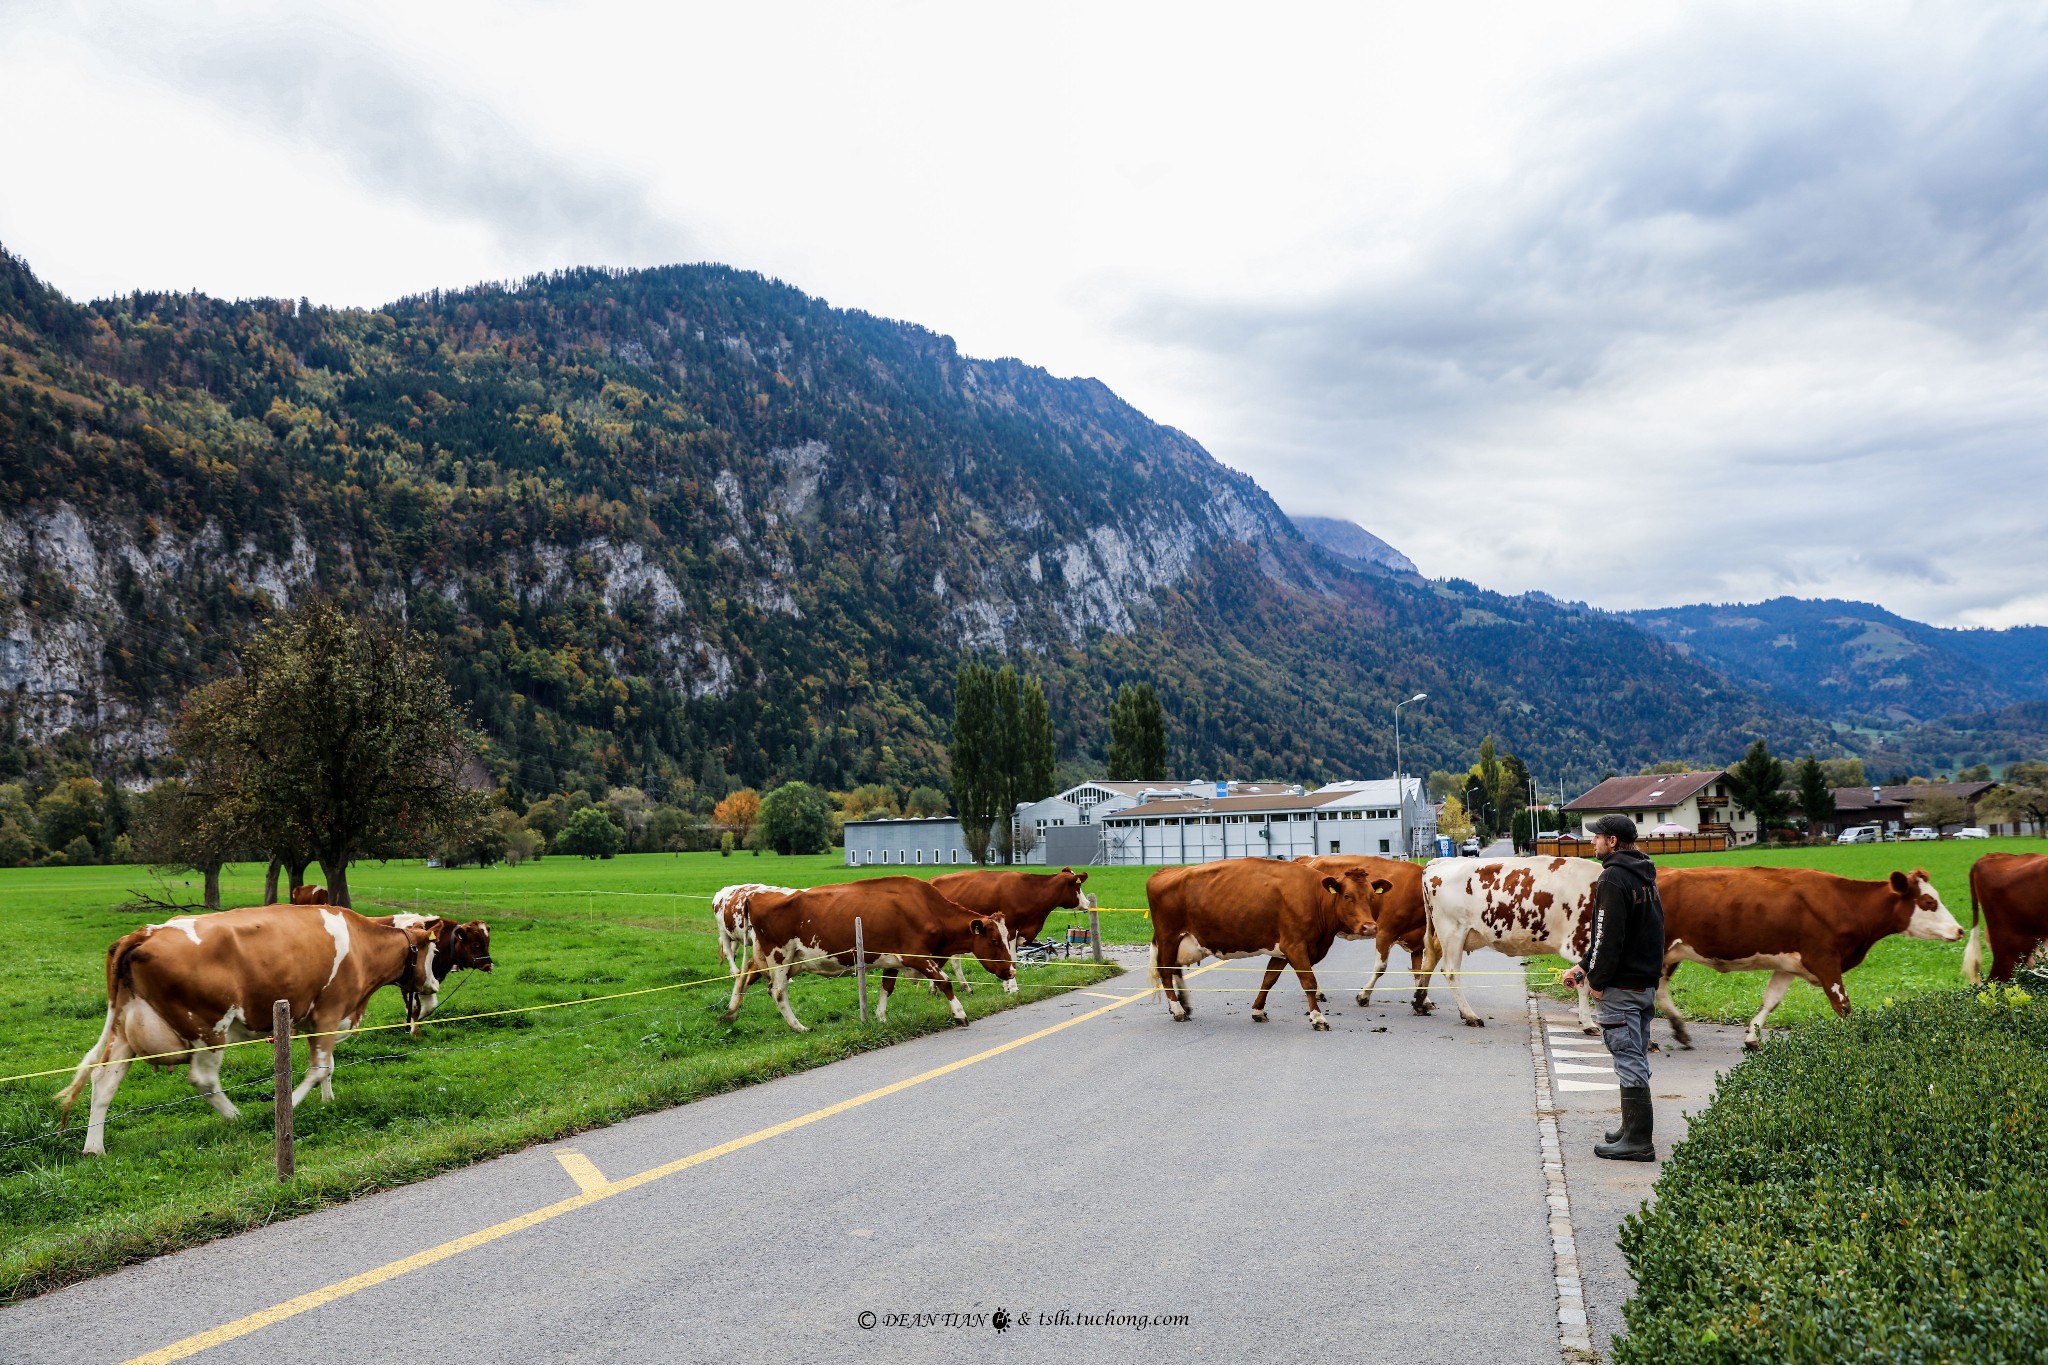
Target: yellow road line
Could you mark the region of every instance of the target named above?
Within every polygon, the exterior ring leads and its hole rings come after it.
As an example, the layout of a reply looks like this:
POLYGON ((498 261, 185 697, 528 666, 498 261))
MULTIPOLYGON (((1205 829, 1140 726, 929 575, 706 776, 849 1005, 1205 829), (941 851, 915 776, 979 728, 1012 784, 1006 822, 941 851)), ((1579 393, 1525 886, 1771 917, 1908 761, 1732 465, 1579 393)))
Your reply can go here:
POLYGON ((1150 993, 1140 992, 989 1049, 757 1131, 635 1175, 586 1189, 577 1195, 301 1295, 274 1306, 130 1359, 123 1365, 169 1365, 329 1303, 488 1244, 619 1194, 975 1065, 1106 1014, 1150 993))
POLYGON ((607 1185, 608 1181, 589 1158, 580 1152, 567 1149, 558 1149, 555 1154, 560 1164, 582 1192, 587 1193, 607 1185))

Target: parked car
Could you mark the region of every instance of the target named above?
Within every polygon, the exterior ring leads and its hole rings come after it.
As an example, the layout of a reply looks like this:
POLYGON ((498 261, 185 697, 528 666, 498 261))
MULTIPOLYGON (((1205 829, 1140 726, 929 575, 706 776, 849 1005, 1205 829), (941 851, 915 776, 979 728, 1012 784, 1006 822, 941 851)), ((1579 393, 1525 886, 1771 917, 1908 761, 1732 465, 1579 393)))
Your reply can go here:
POLYGON ((1988 831, 1980 827, 1964 827, 1956 831, 1952 837, 1959 839, 1985 839, 1990 837, 1988 831))
POLYGON ((1460 848, 1461 856, 1472 857, 1479 857, 1481 853, 1481 843, 1476 837, 1467 839, 1460 848))
POLYGON ((1940 836, 1939 831, 1932 827, 1912 827, 1907 836, 1907 840, 1914 841, 1938 840, 1940 836))
POLYGON ((1869 825, 1846 827, 1837 836, 1835 841, 1838 845, 1876 843, 1880 841, 1878 827, 1869 825))

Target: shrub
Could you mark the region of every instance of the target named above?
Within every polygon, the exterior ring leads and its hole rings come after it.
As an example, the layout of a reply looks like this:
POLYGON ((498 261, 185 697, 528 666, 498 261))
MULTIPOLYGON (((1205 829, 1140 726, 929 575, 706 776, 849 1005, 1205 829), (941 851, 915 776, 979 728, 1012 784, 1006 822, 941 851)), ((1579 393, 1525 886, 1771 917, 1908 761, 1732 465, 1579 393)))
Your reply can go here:
POLYGON ((1624 1310, 1628 1330, 1613 1353, 1618 1363, 1908 1361, 2020 1362, 2048 1359, 2048 1245, 2040 1236, 2048 1201, 2048 1002, 2009 988, 1923 997, 1803 1030, 1723 1076, 1717 1094, 1664 1166, 1654 1206, 1624 1221, 1621 1242, 1639 1288, 1624 1310))

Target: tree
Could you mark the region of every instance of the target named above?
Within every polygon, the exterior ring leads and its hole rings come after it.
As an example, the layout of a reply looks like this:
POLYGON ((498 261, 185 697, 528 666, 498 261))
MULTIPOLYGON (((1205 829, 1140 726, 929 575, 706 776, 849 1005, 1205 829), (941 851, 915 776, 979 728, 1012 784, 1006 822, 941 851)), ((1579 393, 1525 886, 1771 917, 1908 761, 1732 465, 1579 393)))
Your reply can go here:
POLYGON ((893 788, 880 784, 865 784, 855 788, 847 795, 844 806, 846 820, 853 821, 880 818, 896 818, 900 813, 893 788))
POLYGON ((1823 764, 1811 753, 1797 763, 1795 774, 1798 806, 1806 821, 1809 836, 1813 836, 1836 817, 1836 805, 1832 786, 1828 781, 1823 764))
POLYGON ((571 856, 609 859, 616 855, 625 844, 625 834, 602 806, 591 805, 577 811, 568 821, 555 841, 558 851, 571 856))
POLYGON ((130 830, 135 859, 163 872, 197 871, 202 877, 204 907, 210 910, 221 908, 220 871, 236 850, 231 836, 224 839, 210 796, 188 786, 183 778, 166 778, 137 797, 130 830))
POLYGON ((540 836, 546 845, 551 845, 566 824, 571 814, 568 799, 558 793, 529 803, 525 817, 527 827, 540 836))
POLYGON ((744 843, 758 819, 761 806, 761 796, 754 788, 746 787, 732 792, 715 805, 712 818, 715 824, 735 834, 738 840, 744 843))
POLYGON ((2005 772, 2001 784, 1980 801, 1980 811, 1998 822, 2033 823, 2037 833, 2048 833, 2048 763, 2033 761, 2014 763, 2005 772))
POLYGON ((1455 844, 1461 844, 1475 833, 1474 825, 1466 808, 1456 795, 1448 795, 1443 798, 1437 820, 1438 835, 1451 838, 1455 844))
POLYGON ((1930 827, 1940 832, 1950 827, 1958 827, 1968 824, 1971 810, 1965 801, 1947 792, 1930 791, 1918 794, 1907 812, 1907 819, 1913 825, 1930 827))
POLYGON ((1665 775, 1699 771, 1692 763, 1682 760, 1670 760, 1657 763, 1643 769, 1641 775, 1665 775))
POLYGON ((972 857, 978 864, 985 861, 993 827, 1000 816, 1007 823, 998 749, 999 718, 995 698, 995 673, 984 664, 963 663, 956 674, 954 723, 949 757, 956 810, 972 857))
POLYGON ((808 783, 794 781, 773 788, 761 799, 759 821, 761 842, 783 856, 823 853, 831 847, 830 803, 823 792, 808 783))
POLYGON ((105 827, 106 811, 101 785, 90 777, 72 777, 60 781, 37 803, 36 811, 42 842, 52 849, 61 849, 82 837, 96 849, 105 827))
POLYGON ((1820 761, 1827 785, 1832 789, 1843 788, 1859 788, 1869 786, 1863 762, 1860 758, 1848 757, 1820 761))
POLYGON ((487 810, 486 796, 469 777, 470 739, 436 655, 425 640, 389 620, 357 618, 327 599, 316 599, 280 619, 268 620, 242 653, 242 675, 216 684, 229 746, 238 751, 236 776, 252 827, 262 843, 301 843, 319 862, 330 899, 349 906, 348 867, 355 858, 420 854, 462 839, 487 810))
POLYGON ((1427 796, 1433 802, 1441 802, 1462 792, 1465 780, 1464 775, 1441 770, 1431 770, 1427 780, 1427 796))
POLYGON ((951 759, 955 807, 975 861, 982 862, 992 841, 1001 862, 1011 861, 1012 818, 1016 805, 1052 794, 1056 764, 1053 731, 1041 684, 1035 679, 1021 679, 1011 665, 995 671, 982 664, 965 663, 957 673, 951 759))
POLYGON ((1527 767, 1519 757, 1512 753, 1501 756, 1502 785, 1498 798, 1498 808, 1511 816, 1528 807, 1531 798, 1532 782, 1527 767))
POLYGON ((905 803, 905 814, 914 818, 933 818, 946 816, 948 808, 945 794, 937 788, 925 784, 911 789, 905 803))
POLYGON ((1795 807, 1795 797, 1784 789, 1788 778, 1786 765, 1772 756, 1764 740, 1758 739, 1752 743, 1742 760, 1729 770, 1729 787, 1738 806, 1751 812, 1757 820, 1759 843, 1768 839, 1768 830, 1784 823, 1795 807))
POLYGON ((1989 781, 1993 779, 1989 764, 1981 762, 1972 766, 1960 769, 1956 774, 1956 780, 1960 782, 1983 781, 1989 781))
POLYGON ((1111 780, 1156 781, 1167 778, 1167 742, 1163 706, 1151 682, 1125 683, 1120 686, 1110 710, 1110 740, 1107 759, 1107 775, 1111 780))
POLYGON ((635 787, 626 786, 612 788, 604 801, 614 820, 624 832, 627 839, 626 850, 635 852, 643 850, 648 820, 649 803, 644 791, 635 787))

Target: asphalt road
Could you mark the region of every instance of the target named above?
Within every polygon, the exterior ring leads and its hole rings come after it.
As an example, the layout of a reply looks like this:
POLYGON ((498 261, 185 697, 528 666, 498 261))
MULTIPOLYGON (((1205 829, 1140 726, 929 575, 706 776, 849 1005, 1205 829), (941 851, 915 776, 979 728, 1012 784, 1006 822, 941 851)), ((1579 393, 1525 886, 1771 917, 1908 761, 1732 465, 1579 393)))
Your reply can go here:
MULTIPOLYGON (((1251 1023, 1246 974, 1205 972, 1192 1023, 1173 1024, 1159 1001, 1114 1002, 1143 988, 1140 974, 845 1062, 635 1120, 164 1258, 0 1311, 0 1361, 125 1361, 311 1293, 316 1303, 198 1352, 199 1361, 471 1362, 970 1358, 1124 1360, 1165 1350, 1180 1360, 1300 1359, 1555 1365, 1557 1304, 1535 1127, 1526 1007, 1519 987, 1473 991, 1492 1028, 1463 1028, 1450 1008, 1416 1018, 1393 988, 1369 1011, 1351 1004, 1371 945, 1340 943, 1325 967, 1333 1031, 1312 1033, 1291 980, 1277 990, 1270 1024, 1251 1023), (1015 1042, 1020 1045, 578 1205, 570 1149, 587 1159, 586 1181, 622 1181, 1015 1042), (488 1228, 497 1235, 348 1293, 332 1286, 488 1228), (1186 1325, 1058 1323, 1068 1314, 1185 1315, 1186 1325), (500 1225, 540 1209, 550 1216, 510 1231, 500 1225), (1039 1038, 1030 1035, 1097 1010, 1107 1011, 1039 1038), (939 1325, 889 1325, 922 1313, 939 1325)), ((1512 971, 1514 964, 1487 952, 1470 959, 1474 971, 1512 971)))

